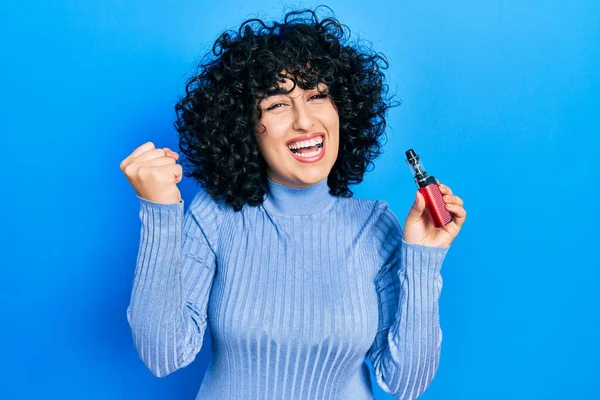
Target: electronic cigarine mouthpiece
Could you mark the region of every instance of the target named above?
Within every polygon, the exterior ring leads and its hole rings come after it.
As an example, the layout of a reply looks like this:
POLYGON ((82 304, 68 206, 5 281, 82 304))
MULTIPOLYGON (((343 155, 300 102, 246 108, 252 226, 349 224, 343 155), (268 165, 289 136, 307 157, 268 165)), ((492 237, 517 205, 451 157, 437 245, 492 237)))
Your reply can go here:
POLYGON ((406 156, 408 162, 412 164, 417 163, 419 158, 412 148, 410 149, 405 152, 406 156))
MULTIPOLYGON (((406 156, 406 161, 413 176, 418 187, 423 187, 432 182, 433 179, 427 179, 429 178, 424 166, 420 159, 419 155, 412 149, 410 149, 405 152, 406 156)), ((433 181, 435 184, 435 179, 433 181)))

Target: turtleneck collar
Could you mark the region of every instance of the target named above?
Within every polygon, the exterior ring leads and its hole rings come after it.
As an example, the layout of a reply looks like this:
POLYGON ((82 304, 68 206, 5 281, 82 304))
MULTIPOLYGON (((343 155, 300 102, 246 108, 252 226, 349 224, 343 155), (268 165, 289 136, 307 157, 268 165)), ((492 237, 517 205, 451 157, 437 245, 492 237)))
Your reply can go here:
POLYGON ((286 186, 276 183, 267 177, 267 183, 266 187, 267 195, 263 204, 270 210, 283 215, 308 215, 317 213, 321 211, 330 204, 335 196, 329 193, 329 188, 327 182, 327 177, 321 181, 308 187, 299 189, 286 186))

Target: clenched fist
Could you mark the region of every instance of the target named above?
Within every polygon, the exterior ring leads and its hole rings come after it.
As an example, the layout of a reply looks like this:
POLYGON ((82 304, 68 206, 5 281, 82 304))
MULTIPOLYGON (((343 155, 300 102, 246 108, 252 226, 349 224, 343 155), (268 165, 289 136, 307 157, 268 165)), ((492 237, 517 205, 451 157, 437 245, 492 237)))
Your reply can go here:
POLYGON ((120 168, 130 182, 138 196, 154 202, 166 204, 176 204, 181 203, 181 194, 176 184, 181 181, 183 173, 182 166, 176 163, 179 155, 168 148, 156 148, 152 142, 147 142, 137 148, 127 157, 120 164, 120 168))

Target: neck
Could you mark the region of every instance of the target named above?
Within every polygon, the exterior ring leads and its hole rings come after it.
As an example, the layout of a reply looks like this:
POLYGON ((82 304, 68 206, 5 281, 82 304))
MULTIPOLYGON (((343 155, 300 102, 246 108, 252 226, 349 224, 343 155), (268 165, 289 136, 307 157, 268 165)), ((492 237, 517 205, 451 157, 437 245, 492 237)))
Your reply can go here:
POLYGON ((275 182, 268 178, 266 188, 267 196, 263 204, 273 211, 281 214, 290 215, 308 215, 318 213, 328 206, 335 196, 329 193, 329 188, 327 184, 327 178, 310 186, 303 188, 293 188, 275 182))

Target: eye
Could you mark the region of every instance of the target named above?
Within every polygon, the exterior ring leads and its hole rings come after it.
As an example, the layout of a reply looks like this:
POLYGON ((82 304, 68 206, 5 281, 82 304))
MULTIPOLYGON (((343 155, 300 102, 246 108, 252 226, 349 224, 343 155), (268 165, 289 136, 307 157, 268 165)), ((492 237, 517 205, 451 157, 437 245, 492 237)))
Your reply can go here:
MULTIPOLYGON (((323 92, 325 93, 318 93, 310 97, 309 100, 316 99, 322 99, 330 97, 328 92, 323 92)), ((274 110, 275 109, 280 108, 280 106, 284 106, 288 104, 282 102, 278 102, 273 104, 267 108, 266 107, 266 111, 274 110)))
POLYGON ((271 110, 278 108, 280 107, 278 106, 282 106, 286 104, 285 103, 281 103, 281 102, 279 103, 275 103, 267 108, 266 110, 268 111, 271 110))
POLYGON ((310 97, 309 99, 321 99, 329 97, 329 93, 325 92, 326 93, 319 93, 310 97))

